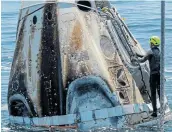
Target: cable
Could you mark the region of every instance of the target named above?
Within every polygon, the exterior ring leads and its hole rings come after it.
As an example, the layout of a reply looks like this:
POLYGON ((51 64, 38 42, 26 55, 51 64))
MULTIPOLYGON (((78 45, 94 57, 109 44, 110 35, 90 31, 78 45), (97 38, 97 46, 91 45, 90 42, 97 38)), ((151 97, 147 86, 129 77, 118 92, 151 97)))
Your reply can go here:
MULTIPOLYGON (((136 63, 138 63, 141 75, 142 81, 144 85, 144 89, 147 93, 149 98, 150 98, 150 102, 151 101, 151 97, 147 89, 146 90, 146 86, 143 76, 143 74, 140 63, 138 62, 136 63)), ((138 58, 137 57, 137 59, 138 59, 138 58)))
MULTIPOLYGON (((27 17, 32 14, 38 11, 44 7, 45 5, 41 7, 26 15, 20 19, 19 18, 19 22, 26 17, 27 17)), ((21 10, 22 10, 22 9, 21 8, 21 10)))
MULTIPOLYGON (((150 98, 150 102, 151 101, 151 97, 147 89, 146 90, 146 85, 144 79, 143 74, 140 63, 137 61, 137 65, 138 64, 141 75, 141 79, 143 83, 144 87, 144 89, 147 93, 149 98, 150 98)), ((120 29, 122 34, 124 38, 128 45, 128 41, 127 38, 126 38, 121 26, 119 23, 119 22, 116 21, 116 22, 118 25, 119 29, 120 29)), ((134 52, 133 51, 129 45, 127 46, 129 47, 132 54, 130 57, 130 60, 132 56, 135 56, 134 52)), ((110 19, 115 21, 117 19, 112 18, 110 19)), ((115 27, 113 23, 112 23, 114 27, 115 27)), ((111 10, 110 13, 112 14, 111 10)), ((120 19, 119 16, 118 19, 120 19)), ((121 37, 120 39, 122 40, 121 37)), ((124 47, 126 48, 125 45, 124 47)), ((136 56, 137 59, 138 61, 138 59, 136 56)), ((130 33, 130 35, 131 35, 131 34, 130 33)), ((119 35, 118 34, 118 36, 119 36, 119 35)))

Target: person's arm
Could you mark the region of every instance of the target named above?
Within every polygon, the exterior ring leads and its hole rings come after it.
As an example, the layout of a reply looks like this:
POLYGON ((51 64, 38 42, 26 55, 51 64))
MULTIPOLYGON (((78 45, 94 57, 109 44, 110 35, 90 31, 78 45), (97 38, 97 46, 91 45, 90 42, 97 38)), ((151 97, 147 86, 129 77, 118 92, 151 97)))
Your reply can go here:
POLYGON ((138 59, 139 62, 142 63, 148 60, 152 54, 152 51, 150 49, 146 54, 146 55, 141 58, 138 59))
POLYGON ((136 55, 139 57, 144 57, 144 55, 142 55, 136 52, 136 55))

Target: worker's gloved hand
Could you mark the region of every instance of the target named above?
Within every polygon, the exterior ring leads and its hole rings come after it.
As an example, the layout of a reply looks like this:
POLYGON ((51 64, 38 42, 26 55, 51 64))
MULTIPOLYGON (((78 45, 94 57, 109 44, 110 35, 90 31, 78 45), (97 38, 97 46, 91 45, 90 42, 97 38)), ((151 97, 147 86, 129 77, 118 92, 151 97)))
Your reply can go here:
POLYGON ((139 60, 135 57, 133 55, 131 58, 131 62, 135 62, 139 60))

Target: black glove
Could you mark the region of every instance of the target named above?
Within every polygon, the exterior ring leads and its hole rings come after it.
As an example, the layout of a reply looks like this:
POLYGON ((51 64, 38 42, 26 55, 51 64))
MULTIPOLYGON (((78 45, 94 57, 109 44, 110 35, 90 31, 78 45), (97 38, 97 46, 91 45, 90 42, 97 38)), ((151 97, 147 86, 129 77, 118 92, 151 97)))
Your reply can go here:
POLYGON ((138 61, 138 59, 134 56, 131 57, 131 62, 138 61))

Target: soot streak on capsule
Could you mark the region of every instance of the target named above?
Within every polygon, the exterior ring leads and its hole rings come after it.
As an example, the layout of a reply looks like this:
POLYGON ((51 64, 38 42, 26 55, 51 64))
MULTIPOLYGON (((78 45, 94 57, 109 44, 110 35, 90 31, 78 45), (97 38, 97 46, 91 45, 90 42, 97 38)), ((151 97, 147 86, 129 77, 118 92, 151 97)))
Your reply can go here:
POLYGON ((63 103, 62 105, 63 99, 62 82, 61 67, 60 50, 58 28, 57 17, 56 13, 57 11, 57 7, 55 3, 47 3, 44 8, 43 21, 43 26, 42 35, 41 42, 42 40, 41 53, 41 80, 40 84, 41 86, 40 101, 42 108, 42 115, 45 116, 61 115, 63 111, 63 103), (52 13, 52 20, 48 19, 48 14, 52 13))
MULTIPOLYGON (((12 106, 11 106, 10 97, 11 97, 16 94, 19 94, 25 97, 26 101, 28 102, 29 108, 31 111, 30 116, 35 116, 37 115, 34 109, 33 104, 33 103, 30 98, 27 91, 27 87, 26 84, 27 80, 26 73, 21 71, 25 71, 26 69, 24 61, 22 57, 22 51, 24 44, 23 46, 24 32, 25 25, 27 18, 26 16, 23 20, 21 25, 22 25, 19 32, 19 36, 17 42, 13 60, 12 64, 11 68, 12 67, 10 75, 10 77, 8 89, 8 101, 10 114, 14 110, 11 110, 12 106)), ((28 14, 29 10, 27 10, 26 14, 28 14)), ((11 100, 14 101, 16 100, 11 100)), ((16 101, 18 101, 17 99, 16 101)))

